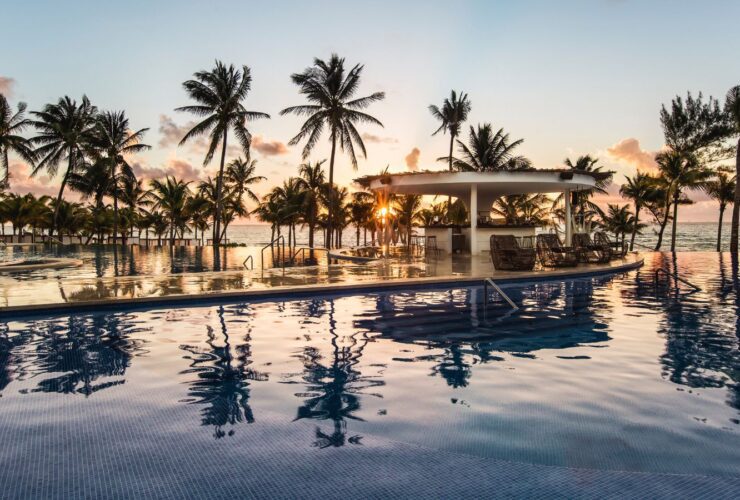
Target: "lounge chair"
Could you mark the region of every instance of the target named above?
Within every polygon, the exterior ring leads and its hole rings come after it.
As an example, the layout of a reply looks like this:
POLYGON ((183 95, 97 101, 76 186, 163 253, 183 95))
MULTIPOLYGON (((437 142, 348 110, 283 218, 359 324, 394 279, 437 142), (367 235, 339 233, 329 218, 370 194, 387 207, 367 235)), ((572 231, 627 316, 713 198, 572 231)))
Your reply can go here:
POLYGON ((599 231, 594 234, 594 239, 595 243, 603 245, 608 246, 611 252, 611 258, 623 258, 627 253, 628 248, 626 242, 619 242, 618 240, 612 241, 609 236, 605 233, 599 231))
POLYGON ((579 261, 578 254, 574 248, 563 246, 560 240, 556 234, 539 234, 536 238, 537 251, 541 264, 548 267, 572 267, 577 265, 579 261))
POLYGON ((579 262, 594 263, 605 263, 609 261, 611 257, 611 250, 609 246, 601 244, 594 243, 588 233, 575 233, 572 238, 574 248, 578 256, 579 262))
POLYGON ((495 269, 500 270, 507 270, 524 271, 533 269, 536 261, 536 252, 534 248, 522 248, 513 235, 491 235, 490 240, 491 259, 495 269))

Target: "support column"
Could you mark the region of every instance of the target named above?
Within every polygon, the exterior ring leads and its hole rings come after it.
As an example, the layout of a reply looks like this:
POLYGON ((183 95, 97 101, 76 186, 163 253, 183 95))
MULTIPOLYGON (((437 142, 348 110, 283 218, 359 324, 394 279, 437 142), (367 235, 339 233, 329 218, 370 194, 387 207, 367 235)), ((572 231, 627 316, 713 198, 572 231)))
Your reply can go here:
POLYGON ((477 226, 478 208, 477 184, 472 184, 470 194, 470 239, 471 237, 470 247, 471 255, 475 255, 478 254, 477 226))
POLYGON ((570 190, 564 190, 565 208, 565 246, 572 246, 572 237, 573 229, 572 225, 571 202, 570 190))

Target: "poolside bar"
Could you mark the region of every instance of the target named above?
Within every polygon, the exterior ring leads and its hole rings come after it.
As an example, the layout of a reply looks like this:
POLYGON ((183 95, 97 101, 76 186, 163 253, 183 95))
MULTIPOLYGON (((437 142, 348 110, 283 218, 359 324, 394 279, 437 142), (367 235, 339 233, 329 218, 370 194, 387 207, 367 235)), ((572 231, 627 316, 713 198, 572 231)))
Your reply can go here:
POLYGON ((512 234, 519 237, 535 235, 536 227, 532 225, 507 225, 490 220, 490 212, 494 201, 501 196, 523 194, 548 193, 564 193, 566 223, 564 228, 566 245, 571 245, 574 227, 570 192, 595 188, 597 181, 607 174, 565 169, 545 170, 529 169, 522 170, 487 172, 465 172, 429 171, 365 176, 354 181, 364 188, 385 193, 451 196, 463 200, 470 214, 470 225, 464 228, 442 225, 425 228, 425 235, 435 237, 438 248, 450 253, 457 249, 453 243, 455 233, 463 235, 465 240, 464 250, 474 255, 489 251, 488 241, 491 235, 512 234))

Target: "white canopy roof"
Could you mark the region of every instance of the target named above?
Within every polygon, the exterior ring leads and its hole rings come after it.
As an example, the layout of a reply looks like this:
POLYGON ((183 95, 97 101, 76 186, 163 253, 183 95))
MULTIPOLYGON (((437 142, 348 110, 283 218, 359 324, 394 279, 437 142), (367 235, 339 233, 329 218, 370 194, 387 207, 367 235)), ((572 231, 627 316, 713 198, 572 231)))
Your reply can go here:
POLYGON ((490 207, 494 200, 502 195, 562 192, 568 190, 580 190, 593 188, 602 173, 565 170, 521 170, 519 171, 472 172, 429 172, 386 174, 365 177, 355 180, 363 186, 370 189, 402 194, 443 195, 461 198, 467 202, 470 196, 472 186, 477 186, 478 207, 490 207))

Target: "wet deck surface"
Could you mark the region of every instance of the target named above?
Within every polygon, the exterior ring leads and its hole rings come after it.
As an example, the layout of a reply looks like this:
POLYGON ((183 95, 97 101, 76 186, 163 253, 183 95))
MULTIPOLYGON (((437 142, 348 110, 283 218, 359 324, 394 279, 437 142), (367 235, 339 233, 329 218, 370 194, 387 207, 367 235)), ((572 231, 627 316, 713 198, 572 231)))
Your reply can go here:
POLYGON ((636 267, 643 260, 639 253, 605 264, 582 264, 575 268, 549 269, 538 268, 530 272, 495 271, 487 254, 476 256, 464 255, 406 258, 392 258, 363 264, 351 263, 296 268, 125 276, 110 276, 93 278, 67 277, 62 269, 54 277, 25 275, 21 273, 0 275, 0 311, 27 311, 87 305, 108 305, 120 302, 146 303, 179 298, 252 296, 256 297, 281 293, 338 291, 376 286, 397 286, 472 281, 492 277, 497 280, 536 280, 591 273, 617 271, 636 267))

